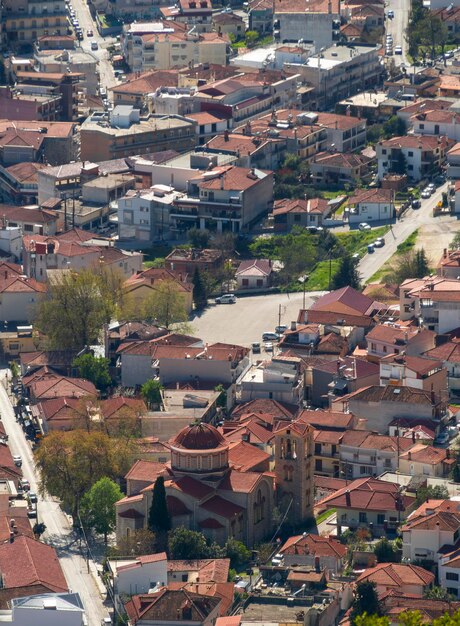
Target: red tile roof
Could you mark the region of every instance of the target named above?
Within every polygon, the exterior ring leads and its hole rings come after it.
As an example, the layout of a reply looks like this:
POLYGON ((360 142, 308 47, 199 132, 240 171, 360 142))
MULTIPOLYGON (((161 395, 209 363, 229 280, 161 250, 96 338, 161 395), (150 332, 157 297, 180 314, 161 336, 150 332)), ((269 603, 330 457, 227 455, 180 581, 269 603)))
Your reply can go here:
POLYGON ((216 495, 211 498, 200 505, 200 508, 220 517, 228 519, 232 519, 239 516, 244 510, 244 508, 221 497, 216 495))
POLYGON ((310 310, 317 311, 329 311, 332 304, 339 303, 344 305, 356 311, 356 315, 367 315, 373 310, 375 301, 363 295, 351 287, 347 286, 329 293, 322 296, 311 306, 310 310))
POLYGON ((330 206, 328 200, 321 198, 314 198, 310 199, 284 199, 275 201, 273 211, 273 215, 276 216, 290 213, 295 214, 305 213, 308 214, 317 214, 324 215, 330 212, 330 206))
POLYGON ((260 180, 273 173, 269 171, 264 171, 256 169, 254 173, 252 169, 250 169, 232 166, 218 174, 217 172, 215 177, 206 179, 203 175, 198 183, 199 189, 236 191, 241 192, 259 184, 260 180))
POLYGON ((238 405, 233 409, 232 414, 233 418, 242 416, 250 413, 263 414, 268 414, 277 417, 291 419, 297 411, 297 407, 269 399, 263 399, 261 398, 238 405))
POLYGON ((306 534, 290 537, 278 551, 284 555, 308 555, 322 557, 327 557, 331 556, 336 558, 343 559, 347 552, 347 547, 336 539, 332 537, 325 537, 313 534, 306 534))
POLYGON ((68 586, 61 568, 56 552, 52 547, 26 536, 15 537, 14 543, 0 544, 0 570, 2 574, 3 586, 7 588, 41 584, 45 586, 52 592, 63 592, 68 590, 68 586))
POLYGON ((356 479, 335 493, 326 497, 320 502, 321 506, 333 507, 364 511, 398 511, 398 500, 400 500, 400 509, 404 510, 413 503, 413 498, 406 496, 400 496, 399 491, 399 486, 396 484, 372 478, 356 479))
POLYGON ((126 481, 138 481, 154 483, 159 476, 167 477, 169 473, 168 468, 162 463, 146 460, 137 460, 125 476, 126 481))
POLYGON ((255 468, 261 465, 266 465, 268 471, 268 463, 270 459, 270 455, 262 450, 244 441, 240 441, 234 442, 229 446, 229 464, 235 469, 242 472, 250 471, 255 468))
POLYGON ((367 581, 375 582, 379 586, 402 588, 406 585, 426 587, 432 585, 435 579, 434 574, 419 566, 398 564, 394 563, 383 563, 367 570, 357 578, 356 583, 367 581))

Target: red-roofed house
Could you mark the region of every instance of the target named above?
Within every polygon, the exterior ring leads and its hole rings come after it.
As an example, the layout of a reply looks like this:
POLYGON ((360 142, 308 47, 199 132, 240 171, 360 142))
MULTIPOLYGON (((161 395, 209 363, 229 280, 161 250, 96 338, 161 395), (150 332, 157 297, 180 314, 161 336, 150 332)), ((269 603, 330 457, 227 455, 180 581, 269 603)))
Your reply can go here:
POLYGON ((26 536, 20 536, 15 538, 13 542, 4 543, 0 545, 0 569, 2 576, 2 587, 7 588, 41 585, 47 588, 49 592, 56 593, 68 591, 68 587, 55 550, 52 547, 26 536))
POLYGON ((400 455, 399 469, 402 473, 414 476, 448 477, 456 463, 455 454, 448 449, 440 448, 427 445, 421 443, 417 443, 400 455))
POLYGON ((350 225, 362 222, 379 222, 393 219, 395 213, 394 196, 394 191, 390 189, 374 188, 375 189, 357 190, 348 200, 348 205, 353 208, 349 213, 349 221, 350 225))
POLYGON ((414 181, 418 181, 437 169, 444 163, 447 151, 453 143, 444 136, 418 135, 407 135, 400 137, 394 137, 387 140, 379 141, 376 145, 376 149, 378 164, 378 176, 381 181, 387 173, 394 172, 399 162, 400 154, 404 155, 407 176, 414 181))
POLYGON ((322 225, 323 219, 327 218, 331 211, 331 206, 327 199, 317 198, 309 199, 284 199, 275 201, 273 210, 274 224, 275 231, 290 231, 293 226, 302 226, 307 227, 311 226, 318 227, 322 225))
POLYGON ((108 560, 108 571, 115 598, 116 606, 119 606, 120 601, 119 597, 121 593, 129 596, 137 594, 148 593, 151 588, 158 584, 166 586, 168 579, 168 564, 166 552, 162 552, 121 560, 108 560))
POLYGON ((428 357, 416 356, 407 356, 403 354, 394 354, 380 359, 380 385, 401 385, 434 393, 440 398, 442 392, 447 388, 447 372, 443 365, 442 361, 428 357))
POLYGON ((246 260, 241 262, 236 272, 236 276, 238 287, 238 289, 262 289, 270 287, 273 271, 271 261, 267 259, 255 259, 251 260, 246 260))
POLYGON ((373 327, 366 336, 368 360, 377 361, 381 358, 393 354, 398 354, 402 352, 409 356, 419 356, 425 351, 435 347, 435 333, 418 327, 409 327, 402 325, 387 323, 389 324, 380 324, 373 327))
POLYGON ((399 485, 369 477, 355 480, 336 492, 322 500, 319 504, 324 507, 337 508, 337 531, 339 535, 343 527, 354 529, 362 526, 369 528, 372 523, 372 533, 379 537, 390 529, 395 529, 414 507, 416 499, 400 493, 399 485))
POLYGON ((347 553, 347 547, 336 539, 332 537, 325 537, 318 535, 305 533, 302 535, 294 536, 289 538, 279 550, 279 553, 283 555, 283 565, 287 567, 294 565, 304 565, 316 567, 319 559, 319 566, 321 571, 325 569, 334 573, 338 573, 343 569, 345 557, 347 553))
POLYGON ((374 567, 367 570, 357 578, 356 583, 368 581, 375 583, 377 593, 380 595, 393 590, 402 592, 412 596, 423 597, 424 593, 434 584, 435 578, 434 574, 419 566, 398 564, 396 563, 381 563, 374 567))
POLYGON ((0 274, 0 318, 5 321, 24 322, 29 322, 34 319, 36 312, 36 307, 40 299, 45 295, 47 288, 44 284, 39 282, 32 278, 26 278, 21 275, 14 275, 10 273, 6 276, 6 271, 5 274, 0 274))
POLYGON ((310 308, 313 311, 324 311, 334 313, 338 315, 343 314, 349 315, 366 316, 371 315, 376 311, 385 307, 381 304, 357 291, 351 287, 347 286, 337 290, 332 291, 318 298, 310 308))

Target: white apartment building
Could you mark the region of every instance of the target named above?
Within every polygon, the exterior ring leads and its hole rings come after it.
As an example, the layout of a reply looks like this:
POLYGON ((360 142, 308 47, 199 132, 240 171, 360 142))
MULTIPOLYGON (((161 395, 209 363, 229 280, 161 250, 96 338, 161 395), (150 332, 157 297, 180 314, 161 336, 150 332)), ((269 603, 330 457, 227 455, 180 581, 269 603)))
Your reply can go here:
POLYGON ((122 38, 122 48, 125 59, 132 72, 141 72, 155 69, 164 70, 179 68, 207 63, 211 63, 223 66, 227 65, 230 49, 230 42, 227 35, 214 32, 204 33, 197 33, 192 29, 188 31, 185 25, 170 21, 165 22, 133 23, 125 26, 122 38))
POLYGON ((401 320, 404 321, 414 317, 418 318, 422 326, 439 334, 445 333, 460 327, 460 281, 442 278, 428 278, 426 279, 409 279, 403 282, 400 287, 400 310, 401 320))
POLYGON ((394 137, 388 140, 380 141, 376 144, 376 151, 378 163, 378 177, 381 181, 387 173, 397 172, 400 164, 404 161, 404 168, 408 178, 414 181, 418 181, 437 172, 444 161, 449 144, 446 136, 416 135, 408 135, 400 137, 394 137))

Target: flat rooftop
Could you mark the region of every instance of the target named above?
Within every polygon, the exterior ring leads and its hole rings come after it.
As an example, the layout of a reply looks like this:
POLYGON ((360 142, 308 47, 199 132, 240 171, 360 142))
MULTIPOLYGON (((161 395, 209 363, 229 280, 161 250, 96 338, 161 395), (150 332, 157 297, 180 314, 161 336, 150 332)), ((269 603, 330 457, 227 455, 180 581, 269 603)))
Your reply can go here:
POLYGON ((106 118, 94 120, 94 116, 85 121, 81 126, 81 131, 95 131, 117 137, 129 136, 137 134, 142 134, 148 132, 175 129, 192 126, 192 121, 171 117, 152 117, 148 119, 142 119, 138 122, 132 123, 129 128, 123 128, 112 126, 106 118))
POLYGON ((343 100, 338 104, 345 105, 352 104, 356 106, 362 106, 370 108, 378 108, 380 104, 386 101, 388 98, 386 93, 382 92, 374 93, 376 92, 362 92, 343 100))
POLYGON ((367 53, 378 50, 380 46, 363 45, 357 46, 342 46, 336 45, 328 48, 323 51, 320 56, 317 54, 308 58, 305 62, 304 66, 324 69, 330 69, 340 64, 367 53))

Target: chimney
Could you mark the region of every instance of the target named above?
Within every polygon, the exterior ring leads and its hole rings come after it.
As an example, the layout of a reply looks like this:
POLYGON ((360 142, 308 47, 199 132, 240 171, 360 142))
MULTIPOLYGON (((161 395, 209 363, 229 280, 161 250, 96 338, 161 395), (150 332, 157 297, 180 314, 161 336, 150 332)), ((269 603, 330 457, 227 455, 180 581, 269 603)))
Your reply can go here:
POLYGON ((352 506, 351 505, 350 490, 349 492, 348 488, 345 493, 346 506, 348 507, 352 506))
POLYGON ((411 453, 409 450, 408 455, 408 460, 411 461, 411 453))
POLYGON ((416 436, 415 431, 412 431, 412 442, 415 443, 416 443, 416 436))
POLYGON ((446 450, 446 459, 450 459, 450 450, 448 447, 446 450))
POLYGON ((296 321, 291 321, 290 329, 291 331, 295 331, 296 329, 296 321))
POLYGON ((224 141, 227 142, 229 141, 229 134, 228 130, 225 130, 224 135, 224 141))
POLYGON ((223 175, 221 175, 220 180, 220 189, 223 190, 224 188, 224 179, 223 175))
POLYGON ((443 258, 447 258, 447 248, 444 248, 443 253, 443 258))
POLYGON ((316 573, 320 573, 320 558, 319 556, 315 556, 315 569, 316 573))

